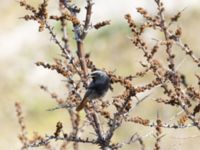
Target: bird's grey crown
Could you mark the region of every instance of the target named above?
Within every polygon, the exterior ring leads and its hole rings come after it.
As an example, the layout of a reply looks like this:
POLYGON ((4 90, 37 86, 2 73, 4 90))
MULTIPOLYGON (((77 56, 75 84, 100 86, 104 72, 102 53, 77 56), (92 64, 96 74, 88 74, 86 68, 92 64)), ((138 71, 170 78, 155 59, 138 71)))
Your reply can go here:
POLYGON ((106 73, 104 71, 98 70, 93 71, 90 75, 96 77, 108 77, 106 73))

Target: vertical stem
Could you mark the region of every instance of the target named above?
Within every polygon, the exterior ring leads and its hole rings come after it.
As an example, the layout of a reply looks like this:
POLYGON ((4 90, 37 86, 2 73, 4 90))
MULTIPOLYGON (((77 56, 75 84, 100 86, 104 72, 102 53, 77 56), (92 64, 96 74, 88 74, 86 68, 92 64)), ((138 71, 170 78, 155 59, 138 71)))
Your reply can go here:
POLYGON ((81 68, 84 74, 84 78, 86 79, 88 71, 87 72, 87 67, 85 59, 85 55, 84 51, 83 42, 79 40, 77 42, 77 54, 80 62, 81 68))

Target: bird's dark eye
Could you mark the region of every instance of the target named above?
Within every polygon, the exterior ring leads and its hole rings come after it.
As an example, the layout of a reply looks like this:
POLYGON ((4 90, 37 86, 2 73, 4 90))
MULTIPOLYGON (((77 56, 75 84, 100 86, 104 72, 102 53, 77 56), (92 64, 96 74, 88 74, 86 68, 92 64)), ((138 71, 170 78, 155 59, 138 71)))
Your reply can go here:
POLYGON ((95 79, 96 77, 97 76, 92 76, 92 79, 95 79))
POLYGON ((96 74, 95 73, 92 77, 93 80, 96 80, 99 76, 96 74))

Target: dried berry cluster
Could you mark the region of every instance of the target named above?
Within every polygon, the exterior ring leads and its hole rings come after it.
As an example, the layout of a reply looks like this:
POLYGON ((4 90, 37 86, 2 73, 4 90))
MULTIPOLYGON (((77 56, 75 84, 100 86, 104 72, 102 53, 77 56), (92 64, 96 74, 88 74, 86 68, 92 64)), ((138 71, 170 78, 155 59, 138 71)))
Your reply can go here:
MULTIPOLYGON (((83 42, 89 31, 93 28, 98 29, 106 25, 110 24, 110 21, 103 21, 92 26, 91 22, 92 8, 93 4, 92 0, 87 0, 85 20, 82 22, 77 18, 77 14, 82 10, 70 1, 66 0, 59 0, 59 7, 60 15, 50 15, 48 9, 48 0, 44 0, 42 4, 35 8, 28 4, 25 0, 20 0, 20 5, 33 14, 29 15, 24 15, 25 21, 32 20, 39 22, 39 31, 48 30, 54 41, 61 51, 62 57, 55 60, 54 64, 42 62, 37 62, 36 65, 44 67, 46 69, 54 70, 67 79, 66 87, 68 92, 66 98, 62 99, 55 93, 49 92, 48 87, 42 86, 40 87, 49 94, 59 105, 50 110, 65 108, 70 115, 72 129, 72 133, 66 133, 61 122, 57 123, 55 132, 42 138, 38 133, 33 139, 27 139, 25 132, 25 128, 21 114, 21 106, 16 102, 16 109, 17 115, 21 129, 20 139, 23 145, 23 148, 44 146, 49 147, 54 144, 54 140, 59 140, 64 142, 60 145, 60 149, 65 149, 68 142, 74 142, 73 146, 75 150, 79 149, 78 143, 88 143, 97 145, 102 149, 118 149, 129 144, 140 143, 141 149, 145 149, 143 139, 138 133, 130 134, 130 138, 122 142, 114 143, 112 138, 116 130, 121 127, 122 123, 128 123, 128 122, 156 128, 155 136, 156 140, 154 149, 160 149, 162 134, 161 128, 185 128, 193 126, 200 130, 200 124, 197 115, 200 111, 200 91, 191 85, 188 85, 183 74, 178 70, 179 64, 174 64, 177 57, 174 53, 174 45, 178 46, 182 51, 192 59, 196 67, 200 67, 200 59, 195 56, 189 46, 181 41, 182 29, 178 26, 174 31, 170 28, 172 24, 176 23, 180 17, 182 12, 179 12, 168 21, 164 16, 165 10, 163 3, 159 0, 154 0, 157 5, 157 13, 154 15, 149 14, 144 8, 137 8, 137 12, 145 19, 141 25, 136 23, 130 14, 126 14, 125 18, 131 30, 132 35, 130 39, 135 47, 143 52, 144 61, 140 62, 144 70, 140 70, 134 75, 130 75, 125 77, 117 75, 113 72, 105 69, 99 68, 108 73, 111 80, 112 85, 118 83, 125 89, 119 94, 109 100, 90 102, 85 109, 85 118, 81 118, 74 108, 80 103, 82 89, 87 87, 88 81, 87 74, 97 68, 91 59, 89 55, 85 53, 83 42), (182 117, 173 124, 159 120, 153 121, 137 116, 133 117, 130 114, 137 106, 148 98, 148 95, 143 98, 139 99, 137 95, 160 87, 163 91, 155 101, 163 104, 181 108, 183 113, 182 117), (144 32, 150 29, 157 31, 163 35, 164 39, 155 39, 155 43, 153 46, 148 44, 143 37, 144 32), (152 73, 154 78, 150 82, 143 86, 134 86, 134 79, 144 77, 147 73, 152 73), (97 138, 83 138, 78 134, 82 132, 86 132, 85 127, 89 125, 94 131, 97 138), (58 37, 54 31, 51 24, 52 20, 60 23, 61 27, 62 37, 58 37), (167 65, 162 63, 160 59, 155 55, 162 50, 167 56, 167 65), (70 45, 70 40, 75 40, 77 48, 76 55, 73 55, 70 45), (75 38, 70 38, 68 32, 70 22, 72 26, 75 38), (78 76, 78 79, 73 76, 78 76)), ((200 75, 196 74, 198 81, 200 87, 200 75)), ((112 86, 109 88, 112 90, 112 86)))

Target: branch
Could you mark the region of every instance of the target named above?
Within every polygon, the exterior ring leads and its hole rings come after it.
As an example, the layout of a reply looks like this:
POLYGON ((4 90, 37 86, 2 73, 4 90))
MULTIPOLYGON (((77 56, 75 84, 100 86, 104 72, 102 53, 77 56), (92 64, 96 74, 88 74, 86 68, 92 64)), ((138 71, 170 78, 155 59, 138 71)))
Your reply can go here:
POLYGON ((87 0, 86 12, 86 16, 84 25, 82 33, 80 39, 81 37, 81 41, 82 39, 83 41, 86 36, 88 32, 89 26, 90 28, 90 23, 92 11, 92 7, 93 5, 92 0, 87 0))
POLYGON ((172 53, 172 42, 171 44, 169 40, 170 35, 169 37, 167 26, 165 24, 165 20, 163 12, 164 12, 164 8, 163 3, 159 0, 155 0, 156 4, 157 4, 158 14, 160 18, 160 27, 162 30, 164 34, 165 39, 167 43, 166 46, 166 52, 168 55, 168 59, 169 63, 170 63, 168 67, 173 71, 175 71, 174 60, 175 55, 173 54, 172 53))
POLYGON ((62 52, 66 57, 67 59, 71 60, 73 58, 66 49, 62 46, 60 41, 57 39, 56 35, 53 31, 53 27, 52 29, 49 24, 47 22, 45 23, 47 30, 48 28, 49 32, 53 39, 55 43, 59 46, 60 50, 62 50, 62 52))
POLYGON ((145 148, 145 146, 142 139, 138 134, 139 133, 136 133, 133 135, 127 140, 121 143, 114 146, 112 147, 118 149, 123 147, 124 146, 131 144, 132 144, 138 141, 141 146, 141 150, 144 150, 145 148))
POLYGON ((97 140, 91 139, 93 140, 87 139, 89 138, 83 139, 79 137, 75 137, 66 135, 63 135, 66 137, 61 137, 59 136, 57 137, 53 135, 51 136, 46 136, 46 138, 35 142, 35 143, 30 144, 26 147, 38 147, 47 145, 49 143, 54 140, 55 141, 59 140, 71 142, 84 143, 96 144, 98 143, 97 140))

